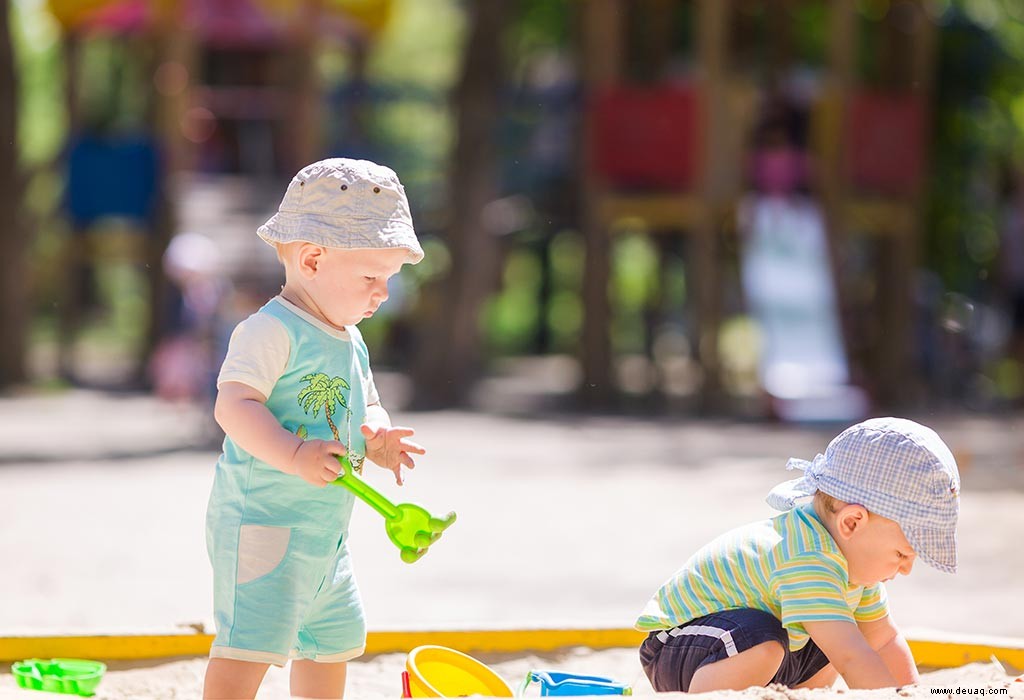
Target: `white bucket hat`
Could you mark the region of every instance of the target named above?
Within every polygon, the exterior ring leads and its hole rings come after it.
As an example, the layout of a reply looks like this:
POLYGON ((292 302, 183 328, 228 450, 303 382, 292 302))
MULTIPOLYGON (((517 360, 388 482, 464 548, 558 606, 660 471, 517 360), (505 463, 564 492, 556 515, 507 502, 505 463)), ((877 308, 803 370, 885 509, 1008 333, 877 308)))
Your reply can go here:
POLYGON ((424 253, 417 240, 404 188, 393 170, 370 161, 339 158, 332 158, 313 163, 300 170, 291 181, 276 214, 256 230, 258 235, 269 244, 303 241, 331 248, 350 249, 379 249, 404 248, 409 252, 408 261, 412 265, 422 260, 424 253))
POLYGON ((798 499, 810 496, 819 490, 845 502, 862 505, 870 511, 897 522, 916 553, 924 562, 944 572, 953 573, 957 570, 957 523, 959 511, 960 480, 954 456, 935 431, 909 420, 889 417, 868 420, 846 429, 829 443, 824 455, 819 454, 812 462, 790 458, 786 468, 803 470, 803 477, 777 485, 767 497, 767 503, 777 510, 792 510, 798 499))

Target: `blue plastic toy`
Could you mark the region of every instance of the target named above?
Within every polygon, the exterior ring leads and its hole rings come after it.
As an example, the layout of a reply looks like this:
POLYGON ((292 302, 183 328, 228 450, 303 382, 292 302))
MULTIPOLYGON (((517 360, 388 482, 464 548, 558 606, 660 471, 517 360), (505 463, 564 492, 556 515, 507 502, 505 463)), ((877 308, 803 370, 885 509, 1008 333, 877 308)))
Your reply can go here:
POLYGON ((552 671, 529 671, 519 693, 522 696, 530 683, 535 682, 540 684, 541 696, 594 696, 611 695, 632 696, 631 686, 603 677, 578 675, 552 671))

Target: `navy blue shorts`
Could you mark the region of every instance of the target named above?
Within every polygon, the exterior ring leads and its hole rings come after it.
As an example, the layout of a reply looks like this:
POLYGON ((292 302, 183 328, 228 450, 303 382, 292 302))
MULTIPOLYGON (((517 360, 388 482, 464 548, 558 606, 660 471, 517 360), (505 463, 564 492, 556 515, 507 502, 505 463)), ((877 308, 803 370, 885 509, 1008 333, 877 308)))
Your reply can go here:
POLYGON ((789 650, 788 634, 778 619, 769 613, 753 609, 738 609, 720 612, 693 620, 672 629, 652 632, 639 648, 641 664, 654 689, 658 692, 688 692, 693 675, 702 666, 722 660, 768 641, 776 641, 782 645, 785 655, 779 669, 770 682, 792 687, 803 684, 830 663, 828 659, 812 640, 795 653, 789 650))

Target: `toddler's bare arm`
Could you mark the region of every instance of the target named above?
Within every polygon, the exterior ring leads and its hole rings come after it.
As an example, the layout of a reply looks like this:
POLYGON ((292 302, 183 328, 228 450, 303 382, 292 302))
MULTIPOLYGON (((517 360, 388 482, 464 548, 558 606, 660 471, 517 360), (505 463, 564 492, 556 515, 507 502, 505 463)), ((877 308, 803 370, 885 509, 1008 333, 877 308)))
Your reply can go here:
POLYGON ((880 656, 893 676, 900 685, 907 685, 920 683, 920 679, 915 662, 905 639, 889 615, 880 620, 858 624, 859 628, 864 635, 869 644, 880 656))
POLYGON ((851 689, 864 689, 898 687, 898 683, 879 654, 872 648, 863 634, 855 623, 842 621, 820 621, 803 623, 811 637, 847 683, 851 689))
POLYGON ((243 383, 228 381, 220 385, 214 409, 214 417, 225 433, 243 449, 258 459, 288 474, 293 474, 316 486, 323 486, 337 478, 340 467, 334 455, 346 454, 343 444, 334 441, 314 440, 303 441, 300 437, 284 429, 265 405, 266 398, 257 390, 243 383))

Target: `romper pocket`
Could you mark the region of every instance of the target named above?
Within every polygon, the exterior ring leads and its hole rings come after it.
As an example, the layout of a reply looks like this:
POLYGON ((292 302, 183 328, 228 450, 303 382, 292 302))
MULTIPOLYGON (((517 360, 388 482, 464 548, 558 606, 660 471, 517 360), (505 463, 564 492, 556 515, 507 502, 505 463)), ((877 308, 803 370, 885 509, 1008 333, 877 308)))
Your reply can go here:
POLYGON ((238 585, 248 583, 272 572, 283 560, 289 545, 291 533, 290 528, 247 524, 240 527, 238 546, 237 577, 236 581, 238 585))

